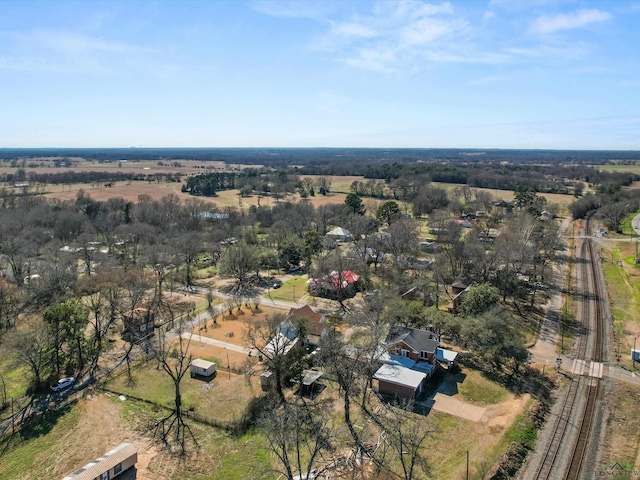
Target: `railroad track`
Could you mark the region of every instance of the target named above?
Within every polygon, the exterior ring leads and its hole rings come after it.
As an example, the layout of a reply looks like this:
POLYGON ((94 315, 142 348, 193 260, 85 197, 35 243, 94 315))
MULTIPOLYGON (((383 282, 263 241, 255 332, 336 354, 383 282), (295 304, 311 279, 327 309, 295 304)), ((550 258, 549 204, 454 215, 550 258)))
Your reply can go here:
MULTIPOLYGON (((593 424, 601 382, 599 378, 595 377, 589 379, 587 390, 587 399, 578 434, 574 447, 570 463, 565 476, 566 480, 579 480, 587 449, 588 443, 593 424)), ((593 361, 602 363, 604 340, 603 326, 605 318, 603 311, 604 306, 600 299, 604 298, 604 286, 601 281, 601 276, 598 271, 597 256, 590 238, 587 242, 591 266, 591 279, 595 296, 593 300, 594 306, 594 330, 595 334, 593 346, 593 361)))
MULTIPOLYGON (((571 379, 567 393, 564 398, 561 413, 555 420, 551 440, 548 444, 534 477, 535 480, 546 480, 559 478, 558 470, 562 468, 559 461, 560 455, 570 438, 569 428, 571 415, 575 408, 583 385, 587 381, 587 400, 580 424, 580 429, 572 451, 570 464, 563 478, 574 480, 578 479, 584 458, 599 389, 599 378, 577 376, 571 379)), ((580 292, 583 299, 580 313, 582 320, 576 348, 576 359, 586 359, 590 349, 588 339, 591 337, 589 319, 593 319, 593 324, 595 336, 592 343, 592 357, 594 361, 601 362, 602 352, 602 321, 603 317, 599 300, 602 296, 600 277, 595 269, 597 259, 590 238, 589 219, 585 223, 585 239, 581 245, 580 257, 585 260, 579 273, 583 287, 580 292), (590 292, 595 292, 593 298, 590 292)))

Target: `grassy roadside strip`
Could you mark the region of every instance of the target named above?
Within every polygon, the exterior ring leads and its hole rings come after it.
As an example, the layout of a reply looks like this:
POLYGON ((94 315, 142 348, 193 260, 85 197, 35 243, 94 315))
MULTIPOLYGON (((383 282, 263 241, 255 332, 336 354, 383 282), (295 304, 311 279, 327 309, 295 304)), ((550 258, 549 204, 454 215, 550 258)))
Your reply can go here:
POLYGON ((575 306, 573 298, 575 280, 574 275, 576 274, 575 263, 576 240, 574 236, 569 243, 568 250, 574 253, 569 255, 568 267, 563 282, 563 289, 564 293, 562 299, 562 303, 560 319, 560 335, 561 333, 560 343, 557 347, 559 353, 565 353, 571 344, 572 332, 572 326, 576 317, 575 306))
POLYGON ((637 276, 632 275, 636 268, 634 264, 630 269, 620 266, 623 255, 618 248, 609 250, 613 262, 603 262, 603 270, 605 275, 614 323, 614 335, 616 352, 621 355, 620 365, 629 368, 633 367, 629 352, 633 345, 634 339, 640 330, 638 323, 638 307, 640 303, 640 290, 637 276))

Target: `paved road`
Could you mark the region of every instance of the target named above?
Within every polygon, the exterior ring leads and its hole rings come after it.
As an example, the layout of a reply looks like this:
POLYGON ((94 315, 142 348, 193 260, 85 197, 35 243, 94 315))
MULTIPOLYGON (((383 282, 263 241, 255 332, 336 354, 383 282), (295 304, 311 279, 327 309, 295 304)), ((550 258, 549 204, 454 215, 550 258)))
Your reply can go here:
POLYGON ((632 227, 636 233, 636 234, 640 236, 640 213, 633 218, 631 223, 632 227))
POLYGON ((227 342, 222 341, 210 338, 205 336, 197 335, 187 332, 182 333, 182 338, 195 340, 203 343, 217 347, 231 350, 237 352, 249 355, 257 356, 257 353, 253 349, 244 347, 227 342))
MULTIPOLYGON (((610 378, 614 380, 640 386, 640 372, 636 373, 630 371, 613 364, 614 363, 605 363, 603 370, 603 377, 610 378)), ((570 374, 573 365, 574 359, 566 355, 548 354, 536 354, 531 357, 532 362, 547 365, 547 368, 555 368, 557 358, 561 358, 562 362, 561 371, 570 374)), ((590 362, 586 361, 585 375, 588 370, 588 366, 590 362)))

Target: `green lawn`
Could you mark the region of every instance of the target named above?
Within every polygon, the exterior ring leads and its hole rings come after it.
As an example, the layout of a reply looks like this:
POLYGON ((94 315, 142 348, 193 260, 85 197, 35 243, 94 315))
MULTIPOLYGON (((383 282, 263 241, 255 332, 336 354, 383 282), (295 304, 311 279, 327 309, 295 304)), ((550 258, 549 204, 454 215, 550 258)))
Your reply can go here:
MULTIPOLYGON (((171 476, 172 480, 243 480, 257 478, 274 479, 275 475, 265 474, 271 467, 271 459, 268 452, 265 438, 258 432, 254 430, 240 436, 229 435, 222 431, 208 426, 189 421, 190 426, 199 444, 197 459, 192 457, 186 462, 180 461, 178 470, 171 476)), ((153 424, 154 420, 159 419, 165 412, 154 411, 149 405, 134 401, 129 401, 123 404, 122 417, 129 424, 145 419, 147 424, 153 424)), ((156 468, 162 468, 162 462, 158 461, 156 468)), ((172 461, 179 461, 175 456, 172 461)), ((145 433, 150 436, 150 431, 145 433)))
MULTIPOLYGON (((231 375, 231 381, 225 372, 219 371, 217 376, 207 384, 202 380, 193 378, 187 373, 181 382, 181 389, 183 408, 192 409, 197 413, 217 421, 225 423, 241 418, 250 399, 260 394, 257 381, 250 386, 243 376, 231 375)), ((133 383, 129 384, 126 373, 120 375, 107 383, 104 388, 128 396, 132 396, 170 407, 174 405, 174 389, 173 382, 163 370, 155 368, 155 362, 151 361, 133 369, 133 383)), ((214 361, 219 365, 225 364, 220 359, 208 358, 207 360, 214 361)))
MULTIPOLYGON (((24 429, 15 436, 6 452, 2 457, 0 463, 0 478, 5 479, 38 480, 44 478, 49 478, 55 464, 55 457, 64 450, 64 446, 57 444, 58 439, 71 430, 78 422, 79 412, 74 402, 44 417, 36 426, 24 429)), ((7 438, 0 442, 0 452, 5 448, 7 438)))
POLYGON ((15 361, 9 357, 2 354, 0 354, 0 372, 6 384, 7 394, 7 398, 16 397, 24 395, 29 384, 30 373, 29 368, 24 365, 16 365, 15 361))
POLYGON ((598 165, 594 166, 599 170, 612 173, 613 172, 626 172, 635 174, 640 175, 640 164, 635 164, 631 165, 598 165))
POLYGON ((460 394, 463 399, 477 404, 488 405, 499 403, 507 399, 510 394, 507 389, 495 382, 489 379, 481 372, 474 370, 465 369, 466 378, 459 384, 458 389, 460 394))
MULTIPOLYGON (((266 474, 271 466, 271 458, 267 452, 265 439, 260 433, 253 431, 239 437, 231 436, 220 430, 187 420, 199 444, 198 455, 189 455, 186 462, 157 446, 157 453, 148 466, 150 475, 159 474, 178 480, 244 480, 254 478, 274 479, 275 475, 266 474)), ((10 446, 0 460, 0 478, 15 480, 39 480, 45 478, 61 478, 54 469, 61 455, 80 457, 71 461, 67 458, 65 464, 82 466, 87 460, 82 453, 68 451, 69 447, 63 443, 73 432, 91 413, 86 404, 72 403, 45 418, 36 427, 25 429, 14 438, 10 446)), ((114 396, 112 400, 120 412, 120 425, 126 429, 134 428, 136 432, 99 432, 104 435, 110 433, 115 437, 125 434, 130 441, 136 438, 151 439, 153 432, 148 427, 167 413, 163 410, 155 411, 150 405, 135 401, 121 402, 114 396)), ((4 443, 0 442, 0 450, 4 448, 4 443)), ((92 442, 88 437, 85 442, 92 442)))
POLYGON ((277 289, 270 289, 269 292, 262 295, 266 298, 270 298, 274 300, 293 302, 298 300, 308 293, 306 283, 308 279, 307 276, 297 276, 283 283, 281 287, 277 289))
POLYGON ((634 335, 639 331, 638 316, 638 307, 640 303, 640 288, 638 282, 639 271, 634 261, 629 259, 625 252, 629 251, 631 247, 626 244, 622 245, 618 243, 610 252, 610 259, 604 258, 603 267, 607 283, 612 313, 614 318, 616 347, 622 353, 621 360, 622 365, 631 367, 632 364, 628 353, 633 344, 634 335), (622 260, 623 268, 619 265, 622 260), (613 257, 613 263, 609 260, 613 257))

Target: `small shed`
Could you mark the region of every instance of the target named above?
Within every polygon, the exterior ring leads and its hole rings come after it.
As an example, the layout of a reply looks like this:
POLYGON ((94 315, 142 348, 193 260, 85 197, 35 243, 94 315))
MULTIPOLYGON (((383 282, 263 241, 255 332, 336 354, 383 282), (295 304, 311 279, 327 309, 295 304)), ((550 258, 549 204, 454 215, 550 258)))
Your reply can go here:
POLYGON ((216 374, 216 363, 212 362, 201 359, 195 359, 191 361, 190 370, 191 377, 195 376, 208 377, 212 376, 216 374))
POLYGON ((272 371, 268 370, 261 374, 260 378, 262 391, 267 392, 274 388, 276 384, 275 377, 272 371))
POLYGON ((93 480, 97 478, 102 479, 113 479, 134 466, 137 461, 137 448, 133 445, 128 443, 124 443, 115 448, 76 471, 63 478, 63 480, 93 480))
POLYGON ((313 397, 316 389, 316 382, 323 376, 323 372, 318 371, 314 370, 303 370, 303 375, 300 393, 305 396, 313 397))

